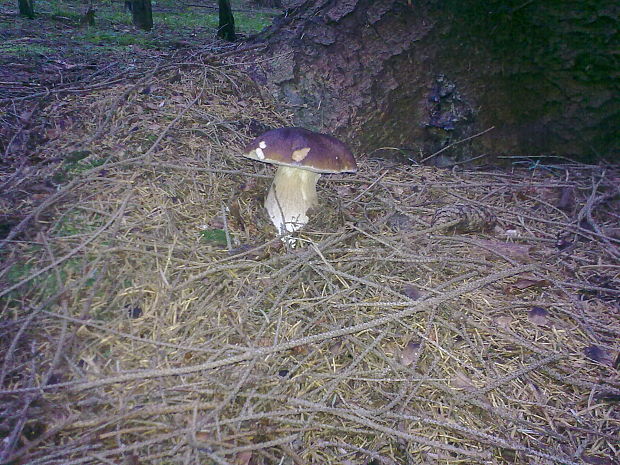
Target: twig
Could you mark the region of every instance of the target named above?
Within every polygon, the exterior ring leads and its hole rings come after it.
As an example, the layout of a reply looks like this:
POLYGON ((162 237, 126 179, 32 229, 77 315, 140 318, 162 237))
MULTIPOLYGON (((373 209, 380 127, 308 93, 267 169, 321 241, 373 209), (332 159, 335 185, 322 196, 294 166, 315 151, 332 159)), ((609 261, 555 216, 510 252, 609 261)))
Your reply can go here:
POLYGON ((331 447, 339 449, 341 448, 355 451, 371 457, 377 461, 381 463, 392 465, 398 465, 395 461, 378 453, 374 451, 350 444, 343 441, 337 442, 320 440, 315 443, 315 447, 331 447))
POLYGON ((230 234, 229 230, 228 225, 226 210, 226 206, 222 203, 221 205, 221 209, 223 222, 223 226, 225 234, 226 242, 228 251, 230 252, 232 250, 232 246, 230 234))
POLYGON ((434 153, 426 157, 419 161, 420 165, 421 164, 436 156, 445 151, 459 144, 480 136, 494 129, 496 127, 492 126, 478 133, 463 139, 450 144, 434 153))
POLYGON ((400 431, 390 427, 383 425, 364 416, 360 416, 361 411, 353 411, 359 415, 352 414, 351 412, 343 409, 326 407, 320 404, 298 399, 290 399, 289 402, 293 405, 301 406, 315 409, 319 412, 328 413, 338 416, 380 432, 387 434, 392 437, 397 437, 423 445, 447 451, 468 457, 489 458, 489 452, 483 452, 465 449, 436 441, 427 439, 423 437, 400 431))
POLYGON ((520 378, 526 374, 539 368, 567 357, 565 354, 552 354, 544 358, 531 363, 495 381, 480 389, 476 389, 475 395, 485 394, 505 384, 514 379, 520 378))
POLYGON ((454 290, 437 297, 432 298, 395 313, 370 320, 366 322, 343 328, 297 339, 274 346, 251 349, 239 354, 222 359, 193 366, 169 369, 153 370, 143 370, 139 372, 125 374, 88 382, 72 382, 62 383, 51 386, 0 391, 0 394, 11 394, 36 391, 40 389, 58 389, 66 387, 70 387, 80 391, 123 382, 170 376, 177 376, 226 366, 284 351, 300 346, 319 342, 365 331, 408 316, 439 304, 508 277, 536 270, 536 265, 525 265, 495 273, 475 281, 465 284, 454 290))

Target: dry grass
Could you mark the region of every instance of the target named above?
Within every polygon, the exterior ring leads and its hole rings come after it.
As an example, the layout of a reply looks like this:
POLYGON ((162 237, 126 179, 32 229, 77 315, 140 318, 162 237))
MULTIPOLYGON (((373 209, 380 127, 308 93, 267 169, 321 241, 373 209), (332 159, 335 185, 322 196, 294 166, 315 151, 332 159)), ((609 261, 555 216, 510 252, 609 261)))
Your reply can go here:
POLYGON ((578 165, 482 172, 448 171, 361 159, 358 175, 325 177, 319 182, 322 207, 301 237, 303 248, 284 250, 263 217, 260 202, 274 170, 239 157, 240 148, 256 127, 286 125, 289 119, 260 97, 247 77, 232 67, 205 63, 196 55, 183 66, 165 66, 138 82, 62 100, 62 107, 81 112, 86 122, 48 143, 41 158, 65 157, 79 149, 90 151, 85 160, 29 174, 40 179, 63 170, 70 179, 61 189, 32 203, 10 193, 19 189, 18 176, 5 176, 5 209, 26 217, 2 248, 0 339, 5 347, 1 369, 2 463, 57 464, 293 464, 518 463, 539 464, 614 463, 618 447, 618 269, 618 170, 578 165), (435 209, 456 203, 474 205, 494 212, 499 225, 490 232, 455 233, 429 224, 435 209), (576 214, 557 209, 557 196, 573 187, 576 214), (213 230, 225 230, 226 242, 206 242, 213 230), (558 234, 564 238, 564 251, 556 247, 558 234))

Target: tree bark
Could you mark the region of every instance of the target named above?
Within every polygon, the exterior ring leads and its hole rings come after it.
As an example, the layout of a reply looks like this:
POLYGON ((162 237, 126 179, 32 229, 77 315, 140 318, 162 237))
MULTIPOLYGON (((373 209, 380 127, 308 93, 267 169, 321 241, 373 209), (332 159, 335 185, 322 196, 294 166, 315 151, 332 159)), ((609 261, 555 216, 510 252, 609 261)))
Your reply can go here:
POLYGON ((152 11, 152 7, 151 0, 131 0, 130 4, 130 8, 132 15, 132 21, 135 26, 141 29, 146 31, 150 31, 153 26, 152 11))
POLYGON ((495 155, 562 155, 592 159, 611 155, 618 150, 618 138, 614 135, 620 125, 618 69, 617 32, 619 7, 612 2, 561 0, 551 2, 480 0, 465 3, 459 0, 317 0, 300 2, 254 40, 266 43, 271 60, 262 60, 248 71, 256 82, 296 112, 296 124, 337 134, 367 152, 399 154, 404 158, 420 160, 443 149, 442 156, 465 159, 484 153, 495 155))
POLYGON ((18 0, 18 4, 19 12, 20 15, 25 16, 31 19, 34 18, 34 0, 18 0))
POLYGON ((235 28, 233 15, 230 3, 230 0, 219 0, 219 25, 217 35, 225 40, 233 42, 236 40, 235 28))

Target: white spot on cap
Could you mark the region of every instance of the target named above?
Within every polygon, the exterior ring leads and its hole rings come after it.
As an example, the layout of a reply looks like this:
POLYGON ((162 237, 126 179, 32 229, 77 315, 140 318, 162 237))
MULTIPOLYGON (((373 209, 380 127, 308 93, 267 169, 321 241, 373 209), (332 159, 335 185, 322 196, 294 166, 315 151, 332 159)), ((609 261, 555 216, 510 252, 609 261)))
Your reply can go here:
POLYGON ((265 156, 262 149, 260 147, 255 149, 255 154, 256 152, 257 157, 259 160, 263 160, 265 157, 265 156))
POLYGON ((299 162, 300 162, 306 158, 311 149, 308 147, 304 148, 302 148, 294 151, 291 157, 294 161, 299 162))
POLYGON ((264 149, 268 146, 267 145, 265 141, 260 141, 259 143, 259 147, 260 149, 264 149))

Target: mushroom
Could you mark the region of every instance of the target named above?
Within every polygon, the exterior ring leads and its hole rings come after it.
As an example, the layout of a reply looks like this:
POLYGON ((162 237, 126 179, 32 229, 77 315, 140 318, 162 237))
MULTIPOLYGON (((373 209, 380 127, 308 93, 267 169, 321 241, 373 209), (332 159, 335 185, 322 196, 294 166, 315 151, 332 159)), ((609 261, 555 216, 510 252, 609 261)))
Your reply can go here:
POLYGON ((265 201, 265 207, 279 234, 292 233, 302 228, 308 221, 307 211, 318 204, 316 184, 322 173, 357 172, 357 166, 351 150, 342 142, 331 136, 296 127, 287 127, 271 130, 256 138, 245 147, 244 156, 251 159, 278 165, 277 171, 265 201))

